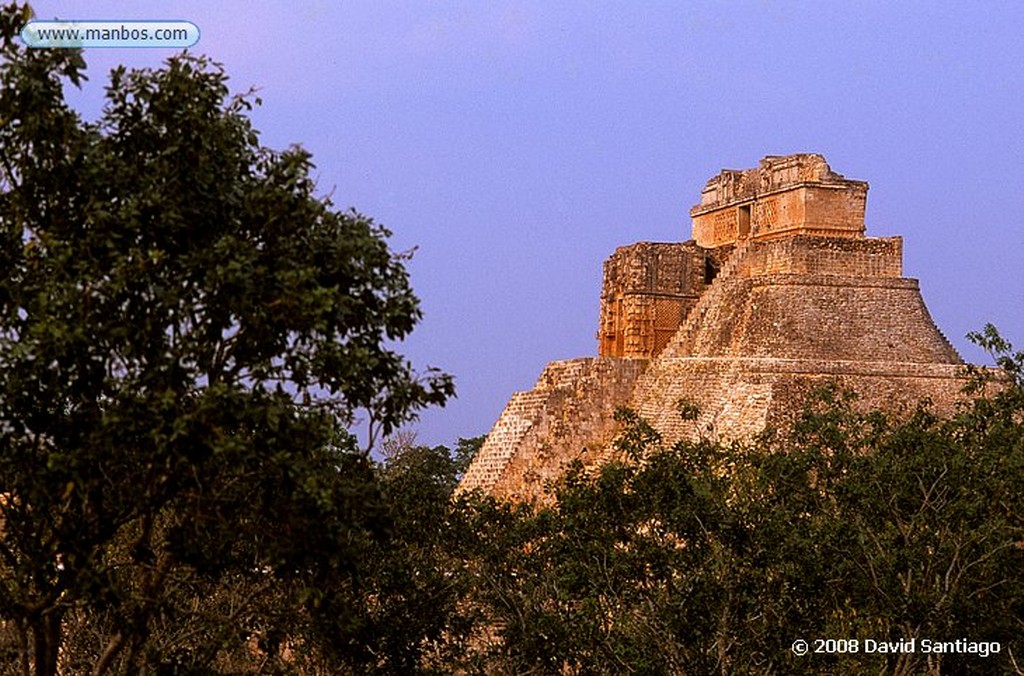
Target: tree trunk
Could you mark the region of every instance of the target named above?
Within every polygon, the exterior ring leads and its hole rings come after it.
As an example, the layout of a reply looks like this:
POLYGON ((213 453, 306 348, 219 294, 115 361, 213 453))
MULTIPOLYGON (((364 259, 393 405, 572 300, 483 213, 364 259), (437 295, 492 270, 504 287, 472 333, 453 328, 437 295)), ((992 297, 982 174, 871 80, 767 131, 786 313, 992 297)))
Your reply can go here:
POLYGON ((30 642, 28 636, 28 629, 23 621, 17 620, 16 625, 20 655, 21 676, 31 676, 31 662, 29 654, 30 646, 30 642))
POLYGON ((62 613, 56 609, 49 609, 41 613, 38 617, 33 619, 30 624, 33 642, 34 662, 34 676, 55 676, 57 672, 61 633, 62 613))

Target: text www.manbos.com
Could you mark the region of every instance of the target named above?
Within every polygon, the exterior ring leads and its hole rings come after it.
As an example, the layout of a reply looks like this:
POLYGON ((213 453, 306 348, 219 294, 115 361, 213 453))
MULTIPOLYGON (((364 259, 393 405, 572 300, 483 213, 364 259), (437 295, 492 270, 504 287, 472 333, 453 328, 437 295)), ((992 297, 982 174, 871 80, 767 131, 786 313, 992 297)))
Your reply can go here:
POLYGON ((28 47, 43 48, 124 47, 152 47, 177 48, 190 47, 199 41, 199 28, 189 21, 29 21, 21 32, 21 38, 28 47))

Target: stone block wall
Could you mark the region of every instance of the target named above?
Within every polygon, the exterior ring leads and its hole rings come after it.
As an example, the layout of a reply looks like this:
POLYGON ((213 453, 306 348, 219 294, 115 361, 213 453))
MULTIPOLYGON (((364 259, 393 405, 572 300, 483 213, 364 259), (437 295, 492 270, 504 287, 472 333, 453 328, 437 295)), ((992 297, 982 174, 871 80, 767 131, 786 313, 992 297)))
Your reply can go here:
POLYGON ((554 362, 548 364, 532 390, 514 394, 460 483, 459 491, 483 490, 497 496, 520 499, 542 496, 544 483, 560 476, 568 463, 575 459, 590 463, 612 440, 618 428, 613 413, 628 402, 637 379, 648 363, 644 360, 597 357, 554 362))
POLYGON ((940 415, 951 415, 962 398, 963 366, 950 364, 881 363, 872 364, 828 359, 724 358, 661 358, 639 380, 630 404, 661 433, 666 444, 685 439, 709 438, 716 441, 747 440, 768 428, 785 429, 799 416, 811 392, 832 383, 858 393, 856 407, 864 411, 879 409, 893 413, 910 412, 918 401, 926 399, 932 403, 932 410, 940 415), (695 420, 683 420, 676 411, 679 399, 698 406, 700 413, 695 420))
POLYGON ((779 192, 752 197, 741 202, 705 210, 697 206, 692 213, 694 237, 700 246, 709 247, 723 246, 743 239, 770 239, 797 234, 814 234, 823 236, 857 238, 865 233, 864 218, 866 203, 866 188, 857 184, 849 186, 829 186, 810 185, 784 189, 779 192))
POLYGON ((793 226, 806 233, 837 236, 861 236, 865 231, 866 183, 850 181, 848 185, 836 186, 812 186, 802 190, 804 213, 804 221, 793 226))
POLYGON ((793 274, 823 274, 872 277, 900 277, 902 273, 902 237, 852 239, 801 235, 779 240, 752 242, 738 268, 737 274, 741 276, 753 276, 784 273, 793 274))
POLYGON ((707 309, 696 331, 672 342, 662 355, 670 357, 694 357, 761 356, 791 359, 819 359, 960 364, 962 360, 933 322, 921 297, 917 280, 893 277, 867 277, 838 275, 772 274, 753 277, 732 277, 716 289, 716 302, 707 309))

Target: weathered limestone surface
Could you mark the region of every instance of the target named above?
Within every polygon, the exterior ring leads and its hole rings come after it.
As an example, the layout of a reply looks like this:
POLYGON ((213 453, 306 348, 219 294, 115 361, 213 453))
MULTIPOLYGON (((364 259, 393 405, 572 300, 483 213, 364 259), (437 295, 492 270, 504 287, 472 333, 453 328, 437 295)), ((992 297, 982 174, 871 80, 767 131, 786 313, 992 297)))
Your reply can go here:
POLYGON ((675 243, 642 242, 620 248, 604 264, 599 335, 599 355, 648 359, 662 350, 672 337, 705 288, 706 265, 704 251, 693 242, 675 243))
POLYGON ((666 442, 703 437, 724 441, 749 438, 769 427, 786 428, 801 409, 807 394, 831 382, 856 391, 860 397, 858 404, 864 411, 877 408, 896 412, 926 398, 931 399, 934 412, 944 415, 952 414, 962 383, 959 365, 802 359, 689 357, 660 359, 649 371, 639 384, 630 404, 661 433, 666 442), (701 410, 695 422, 683 420, 676 411, 680 399, 694 404, 701 410))
POLYGON ((578 459, 585 463, 592 463, 612 440, 616 431, 614 411, 628 402, 637 378, 648 363, 642 360, 596 357, 548 363, 532 391, 515 393, 467 471, 460 485, 461 490, 482 489, 498 496, 519 499, 541 494, 544 482, 558 477, 570 461, 578 459))
POLYGON ((740 171, 724 170, 708 182, 701 194, 701 202, 691 209, 694 237, 701 247, 715 247, 745 239, 769 239, 795 234, 815 234, 833 236, 860 237, 864 232, 864 217, 868 185, 864 182, 849 180, 832 171, 823 157, 815 153, 784 156, 769 156, 763 159, 758 168, 740 171))
POLYGON ((701 356, 758 356, 797 359, 824 359, 846 361, 941 363, 959 364, 961 359, 934 325, 920 295, 917 280, 904 278, 792 274, 773 274, 762 276, 722 280, 716 299, 691 332, 680 332, 661 354, 666 357, 701 356))
POLYGON ((722 440, 742 440, 769 428, 785 428, 801 409, 807 394, 831 381, 856 391, 864 409, 908 410, 927 397, 938 414, 951 414, 963 384, 962 360, 931 319, 915 279, 902 278, 902 238, 865 238, 863 221, 867 184, 834 173, 819 154, 764 158, 758 168, 744 171, 726 170, 709 181, 692 213, 695 241, 676 243, 641 243, 619 248, 605 264, 598 337, 600 357, 551 363, 531 392, 515 394, 466 474, 460 489, 480 488, 511 499, 541 498, 545 482, 556 478, 573 459, 592 467, 608 459, 616 430, 613 413, 622 404, 634 408, 660 431, 667 442, 708 436, 722 440), (677 411, 680 400, 698 405, 697 419, 684 421, 677 411))

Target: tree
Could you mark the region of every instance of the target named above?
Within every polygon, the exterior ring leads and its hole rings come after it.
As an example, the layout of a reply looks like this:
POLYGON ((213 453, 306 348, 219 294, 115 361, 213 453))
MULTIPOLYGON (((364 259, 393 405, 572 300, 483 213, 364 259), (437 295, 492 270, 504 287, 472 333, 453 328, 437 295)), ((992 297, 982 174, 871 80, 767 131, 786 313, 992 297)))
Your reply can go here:
MULTIPOLYGON (((452 499, 458 475, 465 467, 466 456, 483 442, 479 439, 460 439, 454 452, 444 446, 416 446, 408 436, 401 443, 389 445, 390 455, 378 468, 379 486, 389 513, 390 539, 372 546, 375 565, 365 584, 367 643, 373 645, 378 667, 383 673, 449 673, 465 669, 470 638, 479 618, 468 602, 472 588, 466 547, 474 538, 465 501, 452 499)), ((324 617, 328 628, 337 618, 324 617)), ((338 633, 327 631, 325 637, 338 633)))
MULTIPOLYGON (((83 56, 75 50, 26 50, 14 39, 30 12, 13 4, 0 11, 0 450, 0 614, 20 637, 20 670, 51 675, 69 654, 63 624, 87 614, 89 626, 112 628, 94 648, 76 656, 91 670, 157 668, 165 658, 147 642, 158 620, 184 612, 180 594, 200 593, 216 580, 241 579, 253 589, 285 589, 291 607, 316 608, 324 580, 358 580, 362 543, 382 533, 384 512, 369 463, 346 430, 361 410, 384 435, 427 405, 443 404, 453 393, 451 378, 432 369, 420 376, 390 345, 408 335, 421 315, 402 261, 386 244, 387 231, 354 211, 340 212, 315 192, 310 155, 298 146, 280 153, 261 147, 247 113, 256 102, 251 95, 230 96, 221 66, 183 53, 158 70, 112 70, 101 120, 87 124, 64 101, 64 86, 85 80, 83 56)), ((230 618, 242 636, 257 637, 239 611, 230 618)))

